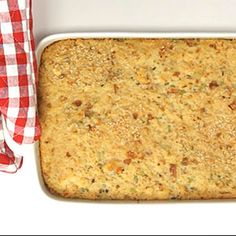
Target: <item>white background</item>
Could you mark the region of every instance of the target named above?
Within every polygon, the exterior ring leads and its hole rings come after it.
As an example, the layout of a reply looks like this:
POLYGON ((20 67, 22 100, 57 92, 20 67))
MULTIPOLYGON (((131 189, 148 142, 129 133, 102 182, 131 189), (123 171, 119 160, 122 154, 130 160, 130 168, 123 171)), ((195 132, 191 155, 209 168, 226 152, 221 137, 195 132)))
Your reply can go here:
MULTIPOLYGON (((22 171, 15 175, 0 174, 0 234, 124 234, 235 234, 235 218, 236 206, 235 202, 221 203, 199 203, 169 204, 165 203, 147 204, 108 204, 68 203, 56 201, 47 197, 42 191, 38 182, 37 171, 35 160, 27 155, 22 171)), ((57 32, 86 31, 195 31, 236 31, 236 0, 230 0, 100 0, 33 0, 35 20, 35 34, 38 42, 44 36, 57 32)))

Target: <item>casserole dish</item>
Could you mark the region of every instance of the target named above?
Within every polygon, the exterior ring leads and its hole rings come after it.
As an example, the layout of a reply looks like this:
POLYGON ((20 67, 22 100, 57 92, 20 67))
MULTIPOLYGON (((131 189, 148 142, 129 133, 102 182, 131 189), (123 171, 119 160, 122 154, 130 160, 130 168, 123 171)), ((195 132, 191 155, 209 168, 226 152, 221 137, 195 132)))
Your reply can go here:
MULTIPOLYGON (((172 38, 170 39, 196 38, 200 39, 201 38, 208 39, 206 38, 225 39, 229 39, 234 38, 234 34, 219 34, 213 33, 209 34, 205 33, 200 34, 190 33, 184 33, 180 34, 176 33, 170 34, 172 33, 77 33, 79 34, 76 33, 72 34, 66 34, 54 35, 47 38, 40 43, 37 52, 38 57, 38 61, 40 62, 41 56, 45 48, 54 43, 61 40, 68 39, 103 39, 107 38, 112 39, 119 39, 123 38, 128 39, 161 39, 168 38, 166 39, 172 38)), ((174 164, 170 164, 170 171, 175 174, 176 170, 175 171, 176 167, 174 164)))

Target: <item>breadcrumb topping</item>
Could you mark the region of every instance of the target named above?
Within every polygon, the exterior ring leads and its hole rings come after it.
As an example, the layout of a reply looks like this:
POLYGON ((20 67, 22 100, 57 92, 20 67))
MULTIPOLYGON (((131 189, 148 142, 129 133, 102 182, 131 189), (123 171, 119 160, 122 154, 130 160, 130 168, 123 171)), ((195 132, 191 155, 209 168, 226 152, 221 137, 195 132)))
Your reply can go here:
POLYGON ((55 194, 68 198, 91 199, 148 200, 236 198, 236 41, 215 39, 204 40, 194 39, 183 40, 163 39, 152 40, 148 39, 72 39, 57 42, 47 48, 43 54, 40 67, 39 110, 42 129, 40 144, 42 171, 46 185, 55 194))

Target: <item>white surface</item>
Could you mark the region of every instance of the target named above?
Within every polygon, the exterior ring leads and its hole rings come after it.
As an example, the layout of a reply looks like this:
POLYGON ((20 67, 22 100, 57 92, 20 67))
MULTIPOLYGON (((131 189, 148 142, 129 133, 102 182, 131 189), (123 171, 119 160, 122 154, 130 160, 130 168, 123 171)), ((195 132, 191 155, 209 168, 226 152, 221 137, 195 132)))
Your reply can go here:
POLYGON ((236 16, 235 12, 236 0, 33 0, 36 19, 35 23, 36 31, 36 37, 38 40, 47 35, 58 32, 99 31, 177 31, 236 31, 236 16))
MULTIPOLYGON (((0 174, 0 186, 1 190, 0 199, 0 234, 110 234, 213 234, 234 234, 236 203, 199 203, 177 204, 134 204, 124 205, 72 203, 58 202, 47 197, 42 191, 38 182, 37 171, 34 158, 27 154, 23 168, 17 175, 0 174)), ((230 0, 131 0, 33 0, 35 9, 35 28, 37 39, 55 32, 100 30, 123 31, 140 31, 144 30, 169 31, 181 30, 202 31, 236 31, 236 16, 235 12, 236 1, 230 0)))

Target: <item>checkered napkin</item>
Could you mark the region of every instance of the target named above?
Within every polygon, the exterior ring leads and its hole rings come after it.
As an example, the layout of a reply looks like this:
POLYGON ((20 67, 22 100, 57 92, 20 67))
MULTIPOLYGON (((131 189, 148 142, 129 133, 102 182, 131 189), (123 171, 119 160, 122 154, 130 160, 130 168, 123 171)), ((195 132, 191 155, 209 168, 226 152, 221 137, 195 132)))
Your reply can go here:
POLYGON ((0 0, 0 171, 15 173, 22 165, 23 158, 9 148, 5 140, 6 132, 8 132, 14 141, 18 144, 31 144, 39 139, 40 131, 36 108, 36 72, 37 68, 34 50, 35 48, 32 28, 31 0, 0 0), (6 130, 2 128, 4 123, 6 127, 6 130))

